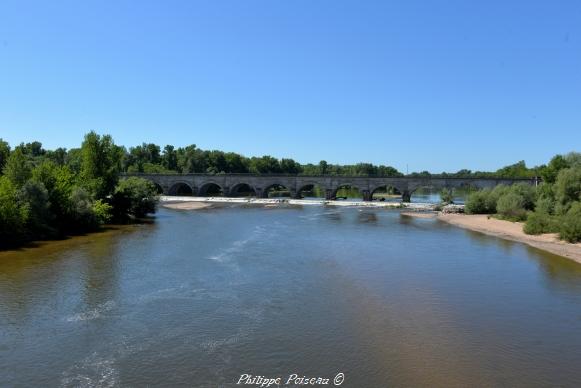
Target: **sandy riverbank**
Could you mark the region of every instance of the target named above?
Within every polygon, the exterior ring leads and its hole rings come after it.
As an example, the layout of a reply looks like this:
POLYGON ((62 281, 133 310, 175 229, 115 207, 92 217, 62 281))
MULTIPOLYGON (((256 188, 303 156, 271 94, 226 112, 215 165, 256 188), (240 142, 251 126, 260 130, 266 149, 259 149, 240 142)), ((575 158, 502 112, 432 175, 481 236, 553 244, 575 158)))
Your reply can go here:
POLYGON ((561 256, 571 259, 581 264, 581 243, 573 244, 559 240, 557 234, 528 235, 523 232, 523 223, 505 221, 482 215, 446 214, 438 214, 438 219, 456 226, 513 241, 524 243, 539 249, 561 256))
POLYGON ((162 202, 162 206, 166 208, 174 209, 179 210, 197 210, 211 208, 212 204, 211 203, 197 202, 189 202, 184 201, 180 202, 162 202))

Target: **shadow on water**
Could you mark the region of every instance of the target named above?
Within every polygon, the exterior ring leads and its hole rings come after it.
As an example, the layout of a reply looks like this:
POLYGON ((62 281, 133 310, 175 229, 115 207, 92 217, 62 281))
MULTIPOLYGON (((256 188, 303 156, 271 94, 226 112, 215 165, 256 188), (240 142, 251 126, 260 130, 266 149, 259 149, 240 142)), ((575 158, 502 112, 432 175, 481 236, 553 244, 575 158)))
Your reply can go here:
MULTIPOLYGON (((524 243, 508 240, 478 232, 467 230, 462 230, 466 235, 479 246, 491 248, 500 248, 504 254, 508 256, 524 249, 527 253, 526 257, 538 264, 539 272, 546 281, 546 284, 551 287, 562 291, 567 290, 577 293, 581 290, 581 265, 569 259, 528 245, 524 243)), ((454 228, 451 224, 449 227, 454 228)))

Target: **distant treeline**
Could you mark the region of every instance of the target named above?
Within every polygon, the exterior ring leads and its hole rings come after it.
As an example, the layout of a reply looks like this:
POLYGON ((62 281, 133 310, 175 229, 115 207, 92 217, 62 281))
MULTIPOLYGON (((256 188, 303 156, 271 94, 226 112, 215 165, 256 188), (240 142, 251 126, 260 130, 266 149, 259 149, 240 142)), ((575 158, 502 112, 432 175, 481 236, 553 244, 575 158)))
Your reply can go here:
MULTIPOLYGON (((90 131, 85 137, 80 148, 45 150, 40 142, 23 143, 13 148, 0 138, 0 248, 18 245, 31 240, 46 239, 98 229, 104 223, 125 221, 131 218, 139 218, 155 211, 156 189, 152 182, 135 177, 119 181, 120 173, 207 173, 212 174, 235 173, 373 176, 403 176, 394 167, 365 163, 350 165, 336 165, 321 161, 317 164, 301 164, 291 159, 278 159, 271 156, 247 157, 231 152, 201 150, 194 145, 178 148, 168 145, 163 148, 152 143, 128 148, 116 145, 110 135, 102 136, 90 131)), ((565 156, 557 155, 546 165, 530 168, 522 161, 493 172, 474 172, 467 170, 437 175, 456 177, 484 177, 491 176, 512 178, 542 176, 544 183, 534 194, 534 200, 530 200, 528 191, 505 192, 500 189, 471 198, 468 208, 474 212, 498 212, 502 214, 516 214, 522 219, 529 214, 533 214, 536 231, 557 230, 556 225, 571 219, 576 220, 581 213, 579 198, 581 154, 571 153, 565 156)), ((415 176, 430 176, 429 171, 409 174, 415 176)), ((581 227, 575 222, 573 228, 581 227)), ((581 231, 573 236, 581 236, 581 231)))
MULTIPOLYGON (((290 158, 279 159, 268 155, 257 157, 247 157, 236 153, 217 150, 203 150, 194 145, 177 148, 171 145, 161 146, 151 143, 144 144, 128 148, 112 144, 114 152, 113 158, 119 172, 130 173, 198 173, 215 174, 238 173, 269 174, 365 176, 403 176, 404 174, 393 167, 368 163, 360 163, 349 165, 330 164, 323 160, 316 164, 301 164, 290 158)), ((60 166, 67 165, 75 174, 81 171, 82 148, 45 150, 40 142, 34 142, 17 145, 14 149, 19 149, 31 164, 37 164, 43 160, 49 160, 60 166)), ((525 178, 546 175, 547 165, 528 168, 523 160, 495 171, 473 171, 464 169, 454 172, 444 172, 432 175, 429 171, 413 172, 410 176, 476 177, 488 177, 525 178)), ((10 146, 0 139, 0 168, 10 153, 10 146)))

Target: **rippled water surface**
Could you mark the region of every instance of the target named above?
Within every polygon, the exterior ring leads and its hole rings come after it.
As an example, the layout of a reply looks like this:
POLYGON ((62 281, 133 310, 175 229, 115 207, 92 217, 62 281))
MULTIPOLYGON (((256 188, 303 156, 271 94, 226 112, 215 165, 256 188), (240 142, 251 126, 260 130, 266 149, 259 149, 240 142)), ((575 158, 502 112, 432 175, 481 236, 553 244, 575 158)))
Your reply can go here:
POLYGON ((520 245, 451 227, 436 220, 407 218, 394 210, 314 207, 275 209, 237 207, 191 212, 160 210, 154 224, 129 227, 14 252, 0 253, 0 386, 182 386, 209 387, 234 386, 242 373, 275 377, 296 373, 302 376, 331 377, 344 372, 346 387, 476 387, 507 386, 516 387, 581 386, 581 265, 520 245))

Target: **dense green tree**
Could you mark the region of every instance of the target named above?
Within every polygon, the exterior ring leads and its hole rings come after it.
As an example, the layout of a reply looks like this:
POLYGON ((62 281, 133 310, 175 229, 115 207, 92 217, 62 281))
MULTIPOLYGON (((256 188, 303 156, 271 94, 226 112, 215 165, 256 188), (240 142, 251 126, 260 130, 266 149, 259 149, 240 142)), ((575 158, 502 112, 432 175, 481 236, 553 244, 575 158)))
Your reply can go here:
POLYGON ((136 177, 131 177, 120 181, 115 190, 112 199, 112 203, 115 215, 118 219, 122 219, 129 215, 136 217, 143 217, 150 213, 154 213, 156 208, 157 198, 157 191, 155 186, 151 181, 136 177))
POLYGON ((556 200, 563 214, 567 211, 571 203, 577 201, 581 201, 581 167, 562 169, 558 174, 554 187, 555 195, 556 200))
POLYGON ((175 150, 174 146, 170 145, 166 145, 164 148, 162 156, 162 163, 165 169, 168 170, 173 171, 177 171, 178 165, 177 153, 175 150))
POLYGON ((20 200, 28 205, 29 213, 28 228, 35 238, 45 238, 55 234, 55 229, 51 227, 53 219, 53 215, 51 210, 48 191, 42 182, 34 180, 28 180, 20 190, 19 195, 20 200))
POLYGON ((564 156, 564 158, 567 163, 569 167, 581 167, 581 153, 579 152, 570 152, 564 156))
POLYGON ((541 170, 541 176, 544 182, 549 183, 554 183, 560 170, 565 169, 569 167, 568 163, 562 155, 557 155, 552 158, 548 165, 541 170))
POLYGON ((117 182, 120 169, 120 164, 122 156, 122 149, 114 144, 113 139, 108 135, 101 136, 92 131, 86 135, 81 147, 81 154, 82 158, 81 165, 81 177, 86 188, 99 199, 104 198, 112 192, 117 182))
POLYGON ((20 147, 17 147, 10 155, 3 169, 3 174, 11 181, 13 185, 19 188, 25 184, 27 180, 31 177, 31 169, 30 164, 28 160, 20 147))
POLYGON ((10 147, 8 143, 2 140, 4 139, 0 138, 0 175, 2 175, 2 171, 10 155, 10 147))
POLYGON ((28 221, 29 210, 27 205, 20 200, 17 189, 11 181, 6 177, 0 175, 0 248, 5 248, 19 244, 25 241, 28 237, 28 233, 26 228, 28 221))

